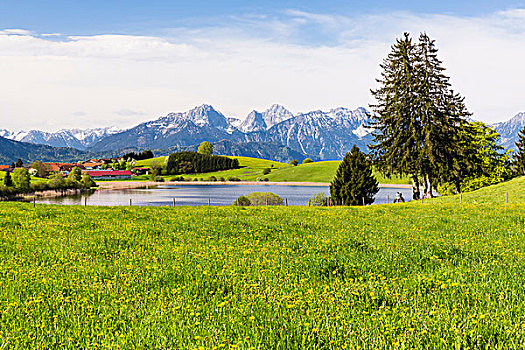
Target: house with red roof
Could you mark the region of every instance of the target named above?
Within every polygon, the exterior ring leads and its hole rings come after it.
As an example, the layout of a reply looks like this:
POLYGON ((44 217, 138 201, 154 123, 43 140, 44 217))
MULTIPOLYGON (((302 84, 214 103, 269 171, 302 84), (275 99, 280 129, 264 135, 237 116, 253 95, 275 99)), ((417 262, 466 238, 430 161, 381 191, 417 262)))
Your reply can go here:
POLYGON ((93 179, 94 180, 121 180, 130 179, 133 175, 131 171, 129 170, 86 170, 81 173, 85 173, 90 175, 93 179))

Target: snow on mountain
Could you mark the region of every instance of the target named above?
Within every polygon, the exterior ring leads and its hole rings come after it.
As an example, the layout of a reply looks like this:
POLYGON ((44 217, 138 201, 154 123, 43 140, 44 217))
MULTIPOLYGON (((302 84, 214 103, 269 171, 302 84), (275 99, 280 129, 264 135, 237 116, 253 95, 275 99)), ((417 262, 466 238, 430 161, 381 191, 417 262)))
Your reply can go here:
POLYGON ((516 149, 516 143, 518 139, 518 132, 524 129, 525 125, 525 112, 521 112, 516 115, 509 120, 503 122, 497 123, 492 125, 500 135, 499 143, 507 149, 516 149))
POLYGON ((273 125, 278 124, 286 120, 293 118, 293 114, 286 109, 282 106, 278 104, 274 104, 268 109, 262 112, 262 117, 266 124, 267 129, 271 128, 273 125))
POLYGON ((46 145, 54 147, 68 147, 83 150, 89 147, 102 138, 122 131, 120 129, 113 127, 107 128, 86 129, 84 130, 78 129, 70 129, 72 130, 63 129, 56 132, 48 132, 37 130, 14 132, 4 129, 0 130, 0 136, 17 141, 25 142, 35 144, 46 145))
POLYGON ((262 114, 254 110, 252 111, 240 125, 238 128, 241 131, 245 133, 252 132, 256 132, 260 131, 267 130, 268 128, 267 124, 262 114))

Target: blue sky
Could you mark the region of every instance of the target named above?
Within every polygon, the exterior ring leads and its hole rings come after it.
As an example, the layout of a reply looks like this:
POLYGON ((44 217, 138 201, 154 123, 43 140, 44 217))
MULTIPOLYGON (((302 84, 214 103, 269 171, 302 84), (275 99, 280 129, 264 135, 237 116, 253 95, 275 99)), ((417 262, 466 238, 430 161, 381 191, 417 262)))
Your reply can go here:
POLYGON ((407 30, 415 36, 425 30, 435 41, 454 88, 463 95, 474 118, 491 123, 508 119, 525 108, 525 64, 525 0, 503 1, 315 1, 311 0, 251 1, 104 1, 0 0, 0 129, 25 130, 35 128, 52 131, 62 128, 115 126, 129 127, 171 112, 184 111, 203 103, 211 104, 226 115, 242 119, 253 109, 262 110, 278 102, 295 113, 340 107, 367 107, 374 102, 370 93, 380 73, 379 65, 388 53, 393 42, 407 30))
POLYGON ((357 1, 281 0, 251 1, 242 0, 214 1, 205 0, 175 1, 98 0, 80 1, 64 0, 60 1, 52 0, 1 0, 0 5, 0 23, 3 28, 19 28, 43 32, 57 32, 74 35, 81 35, 108 33, 117 33, 124 34, 139 33, 146 34, 158 32, 164 29, 184 25, 196 26, 213 24, 214 21, 227 21, 230 17, 251 14, 277 16, 290 9, 314 13, 331 14, 350 16, 369 14, 382 14, 397 11, 406 11, 414 13, 466 16, 477 16, 489 14, 498 11, 525 7, 525 0, 511 0, 495 1, 491 0, 465 1, 442 0, 438 1, 404 0, 392 1, 383 0, 357 1))

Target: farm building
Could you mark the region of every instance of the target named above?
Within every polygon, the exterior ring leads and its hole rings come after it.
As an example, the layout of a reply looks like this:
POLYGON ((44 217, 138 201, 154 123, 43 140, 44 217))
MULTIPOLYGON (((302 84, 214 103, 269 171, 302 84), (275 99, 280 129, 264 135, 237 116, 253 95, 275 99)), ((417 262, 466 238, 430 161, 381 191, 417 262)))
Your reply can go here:
POLYGON ((87 170, 82 172, 90 175, 93 179, 94 180, 115 180, 117 179, 122 180, 129 179, 133 176, 130 170, 122 170, 118 171, 112 170, 87 170))

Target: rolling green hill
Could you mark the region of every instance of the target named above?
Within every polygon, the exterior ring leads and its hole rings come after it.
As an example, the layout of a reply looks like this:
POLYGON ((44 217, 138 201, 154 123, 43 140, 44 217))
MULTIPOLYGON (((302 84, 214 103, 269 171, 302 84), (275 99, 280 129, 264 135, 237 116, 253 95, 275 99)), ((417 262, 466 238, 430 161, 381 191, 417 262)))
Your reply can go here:
MULTIPOLYGON (((226 179, 231 176, 239 178, 244 181, 255 181, 266 178, 270 181, 275 182, 312 182, 327 183, 331 182, 341 161, 323 161, 304 164, 300 164, 297 166, 292 166, 288 164, 274 161, 248 157, 231 157, 239 160, 239 163, 242 168, 218 172, 198 174, 184 175, 185 178, 194 179, 207 178, 211 176, 218 178, 222 177, 226 179), (264 168, 270 168, 271 172, 267 175, 263 175, 264 168)), ((389 179, 378 173, 374 173, 379 183, 386 184, 406 184, 410 183, 408 178, 393 177, 389 179)), ((156 157, 158 158, 149 159, 136 162, 136 167, 149 166, 154 162, 164 164, 166 157, 156 157)), ((169 179, 170 175, 165 178, 169 179)))

